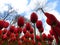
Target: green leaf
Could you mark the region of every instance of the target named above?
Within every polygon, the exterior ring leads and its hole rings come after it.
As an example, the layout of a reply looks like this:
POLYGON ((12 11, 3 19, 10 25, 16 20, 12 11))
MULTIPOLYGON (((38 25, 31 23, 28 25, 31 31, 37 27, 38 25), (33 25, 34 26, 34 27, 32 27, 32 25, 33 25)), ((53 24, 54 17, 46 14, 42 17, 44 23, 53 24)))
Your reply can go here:
POLYGON ((59 39, 58 45, 60 45, 60 41, 59 39))
POLYGON ((49 45, 45 42, 41 42, 42 44, 43 45, 49 45))
POLYGON ((11 45, 18 45, 18 43, 19 42, 15 41, 10 44, 11 45))
POLYGON ((8 42, 6 41, 4 41, 2 45, 8 45, 8 42))

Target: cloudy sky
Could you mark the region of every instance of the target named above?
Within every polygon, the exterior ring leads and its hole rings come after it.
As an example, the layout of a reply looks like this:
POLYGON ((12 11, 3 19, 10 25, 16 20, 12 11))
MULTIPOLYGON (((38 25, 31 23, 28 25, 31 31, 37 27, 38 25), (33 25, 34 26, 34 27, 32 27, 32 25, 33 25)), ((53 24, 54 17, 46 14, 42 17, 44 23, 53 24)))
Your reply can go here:
POLYGON ((50 27, 50 26, 46 24, 45 19, 46 21, 46 18, 42 12, 40 11, 42 10, 39 10, 36 12, 37 9, 42 7, 45 12, 48 12, 55 15, 58 20, 60 21, 60 1, 58 0, 0 0, 0 13, 1 13, 8 10, 10 8, 6 5, 8 4, 12 6, 14 10, 16 10, 18 13, 19 14, 23 15, 27 18, 29 19, 30 17, 29 18, 30 15, 33 11, 37 13, 38 15, 39 20, 42 20, 45 31, 44 31, 47 35, 49 33, 50 27))

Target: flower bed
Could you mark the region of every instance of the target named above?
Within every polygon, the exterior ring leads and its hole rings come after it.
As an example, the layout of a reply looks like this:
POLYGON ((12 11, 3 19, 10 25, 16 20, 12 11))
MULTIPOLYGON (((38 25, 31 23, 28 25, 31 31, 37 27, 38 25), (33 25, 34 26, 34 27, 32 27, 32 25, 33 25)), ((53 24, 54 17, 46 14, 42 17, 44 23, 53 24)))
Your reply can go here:
POLYGON ((4 20, 0 20, 0 45, 52 45, 52 43, 55 37, 57 45, 60 45, 60 22, 58 21, 54 15, 48 13, 44 13, 47 18, 46 21, 47 24, 51 26, 50 34, 46 35, 47 34, 43 33, 44 30, 42 21, 40 20, 38 20, 38 15, 34 12, 33 12, 30 17, 30 22, 25 22, 25 21, 24 17, 21 17, 21 15, 18 19, 17 23, 17 27, 10 24, 4 20), (36 35, 36 28, 39 32, 39 35, 36 35), (25 34, 21 36, 21 33, 25 34), (33 23, 34 26, 32 26, 33 23), (6 28, 10 27, 9 28, 9 29, 6 28))

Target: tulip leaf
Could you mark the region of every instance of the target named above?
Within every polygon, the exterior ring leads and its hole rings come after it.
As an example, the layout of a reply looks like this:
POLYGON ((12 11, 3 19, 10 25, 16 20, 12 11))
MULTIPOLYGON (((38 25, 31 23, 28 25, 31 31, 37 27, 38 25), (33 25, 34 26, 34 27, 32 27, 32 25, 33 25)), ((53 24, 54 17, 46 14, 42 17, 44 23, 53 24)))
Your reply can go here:
POLYGON ((6 41, 4 41, 2 45, 8 45, 8 42, 6 41))

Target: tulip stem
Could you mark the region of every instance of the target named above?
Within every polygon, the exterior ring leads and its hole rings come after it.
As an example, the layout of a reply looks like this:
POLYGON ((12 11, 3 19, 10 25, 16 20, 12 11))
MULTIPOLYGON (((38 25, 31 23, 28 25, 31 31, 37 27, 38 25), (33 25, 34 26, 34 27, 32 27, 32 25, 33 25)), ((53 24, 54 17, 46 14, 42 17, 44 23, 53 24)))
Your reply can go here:
POLYGON ((6 40, 5 40, 2 45, 8 45, 8 41, 6 40))
POLYGON ((35 22, 34 24, 34 39, 36 42, 36 33, 35 26, 35 22))
POLYGON ((60 45, 60 39, 58 42, 58 45, 60 45))
POLYGON ((44 14, 44 11, 41 7, 41 10, 44 14))
POLYGON ((35 24, 34 22, 34 39, 36 43, 36 45, 37 45, 36 35, 36 31, 35 24))

